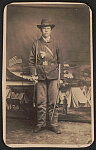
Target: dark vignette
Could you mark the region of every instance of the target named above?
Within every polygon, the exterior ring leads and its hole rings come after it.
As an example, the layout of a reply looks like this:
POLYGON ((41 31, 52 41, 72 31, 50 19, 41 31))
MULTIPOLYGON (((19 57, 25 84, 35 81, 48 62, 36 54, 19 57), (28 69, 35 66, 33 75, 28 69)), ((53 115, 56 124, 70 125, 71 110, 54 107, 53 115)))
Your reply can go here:
MULTIPOLYGON (((79 2, 87 4, 91 8, 92 12, 93 22, 93 65, 94 73, 93 71, 94 77, 94 101, 95 99, 94 104, 95 111, 94 115, 95 113, 94 119, 96 116, 96 99, 95 101, 96 97, 96 74, 95 69, 96 69, 95 65, 96 67, 96 62, 95 58, 96 52, 95 53, 96 46, 95 41, 96 43, 96 0, 60 0, 62 1, 57 1, 58 2, 77 2, 77 3, 79 2)), ((4 7, 8 4, 12 2, 38 2, 38 1, 34 1, 30 0, 26 1, 27 0, 1 0, 0 3, 0 81, 2 86, 2 63, 3 57, 2 59, 3 49, 3 15, 4 7)), ((2 119, 2 87, 1 85, 0 92, 0 99, 1 97, 0 102, 0 149, 4 150, 11 149, 13 148, 11 148, 8 147, 4 144, 3 139, 3 134, 2 119)), ((95 150, 96 148, 96 134, 95 135, 95 140, 94 142, 90 147, 86 148, 81 148, 82 150, 84 149, 88 149, 95 150)), ((49 148, 28 148, 29 149, 49 149, 49 148)), ((56 1, 52 0, 46 0, 46 2, 56 2, 56 1)), ((96 133, 96 126, 95 127, 95 132, 93 133, 96 133)), ((20 148, 21 149, 28 149, 26 148, 20 148)), ((50 148, 51 149, 58 149, 56 148, 50 148)), ((44 1, 39 0, 40 3, 40 1, 42 2, 44 1)), ((96 120, 95 118, 95 122, 96 124, 96 120)), ((18 149, 18 148, 14 148, 14 149, 18 149)), ((68 149, 70 148, 65 148, 68 149)), ((63 149, 62 147, 61 149, 63 149)), ((72 149, 71 147, 70 149, 72 149)))

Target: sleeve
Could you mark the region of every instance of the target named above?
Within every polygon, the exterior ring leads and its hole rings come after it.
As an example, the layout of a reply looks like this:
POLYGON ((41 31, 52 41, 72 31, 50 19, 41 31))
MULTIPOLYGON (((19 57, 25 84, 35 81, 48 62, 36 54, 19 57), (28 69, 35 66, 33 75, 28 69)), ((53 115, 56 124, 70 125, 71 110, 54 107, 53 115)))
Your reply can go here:
POLYGON ((33 43, 31 53, 30 51, 29 60, 29 67, 31 75, 35 75, 36 65, 35 67, 36 62, 35 64, 36 58, 35 60, 36 56, 36 48, 35 43, 33 43))

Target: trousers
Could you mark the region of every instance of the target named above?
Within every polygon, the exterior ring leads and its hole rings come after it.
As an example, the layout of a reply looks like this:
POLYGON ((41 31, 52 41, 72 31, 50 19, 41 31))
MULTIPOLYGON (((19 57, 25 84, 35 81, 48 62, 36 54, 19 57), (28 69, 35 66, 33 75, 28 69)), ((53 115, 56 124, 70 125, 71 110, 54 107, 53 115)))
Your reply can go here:
POLYGON ((58 126, 58 107, 56 103, 56 105, 53 117, 53 119, 51 119, 51 117, 52 115, 55 102, 56 102, 58 93, 57 80, 49 80, 47 79, 43 81, 39 81, 37 85, 37 126, 40 127, 45 127, 46 125, 57 126, 58 126))

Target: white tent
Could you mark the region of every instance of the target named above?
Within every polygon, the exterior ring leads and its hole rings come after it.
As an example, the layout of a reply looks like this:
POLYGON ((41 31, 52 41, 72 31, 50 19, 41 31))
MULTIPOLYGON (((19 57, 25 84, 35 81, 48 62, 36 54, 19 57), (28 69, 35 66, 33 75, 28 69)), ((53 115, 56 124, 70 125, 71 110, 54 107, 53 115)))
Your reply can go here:
POLYGON ((90 106, 89 100, 87 98, 83 93, 83 91, 79 88, 81 87, 72 87, 69 92, 68 90, 66 95, 68 106, 69 107, 77 107, 81 106, 86 107, 89 105, 90 106))
POLYGON ((84 92, 83 93, 87 99, 89 104, 91 105, 91 87, 84 86, 84 87, 80 89, 84 92))

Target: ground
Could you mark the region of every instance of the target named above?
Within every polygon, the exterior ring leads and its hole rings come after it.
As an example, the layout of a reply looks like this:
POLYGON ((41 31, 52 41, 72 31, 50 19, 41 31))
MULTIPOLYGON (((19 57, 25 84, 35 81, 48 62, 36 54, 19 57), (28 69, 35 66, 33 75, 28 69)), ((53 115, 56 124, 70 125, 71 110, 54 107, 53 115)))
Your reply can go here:
POLYGON ((9 144, 62 144, 67 145, 65 144, 74 145, 74 144, 78 145, 82 144, 81 145, 90 143, 91 139, 91 124, 89 123, 73 122, 63 121, 59 121, 60 129, 61 127, 62 134, 58 135, 50 131, 46 130, 42 131, 38 133, 33 133, 32 131, 32 127, 29 121, 30 120, 22 119, 16 119, 8 118, 7 121, 7 138, 6 143, 9 144))

